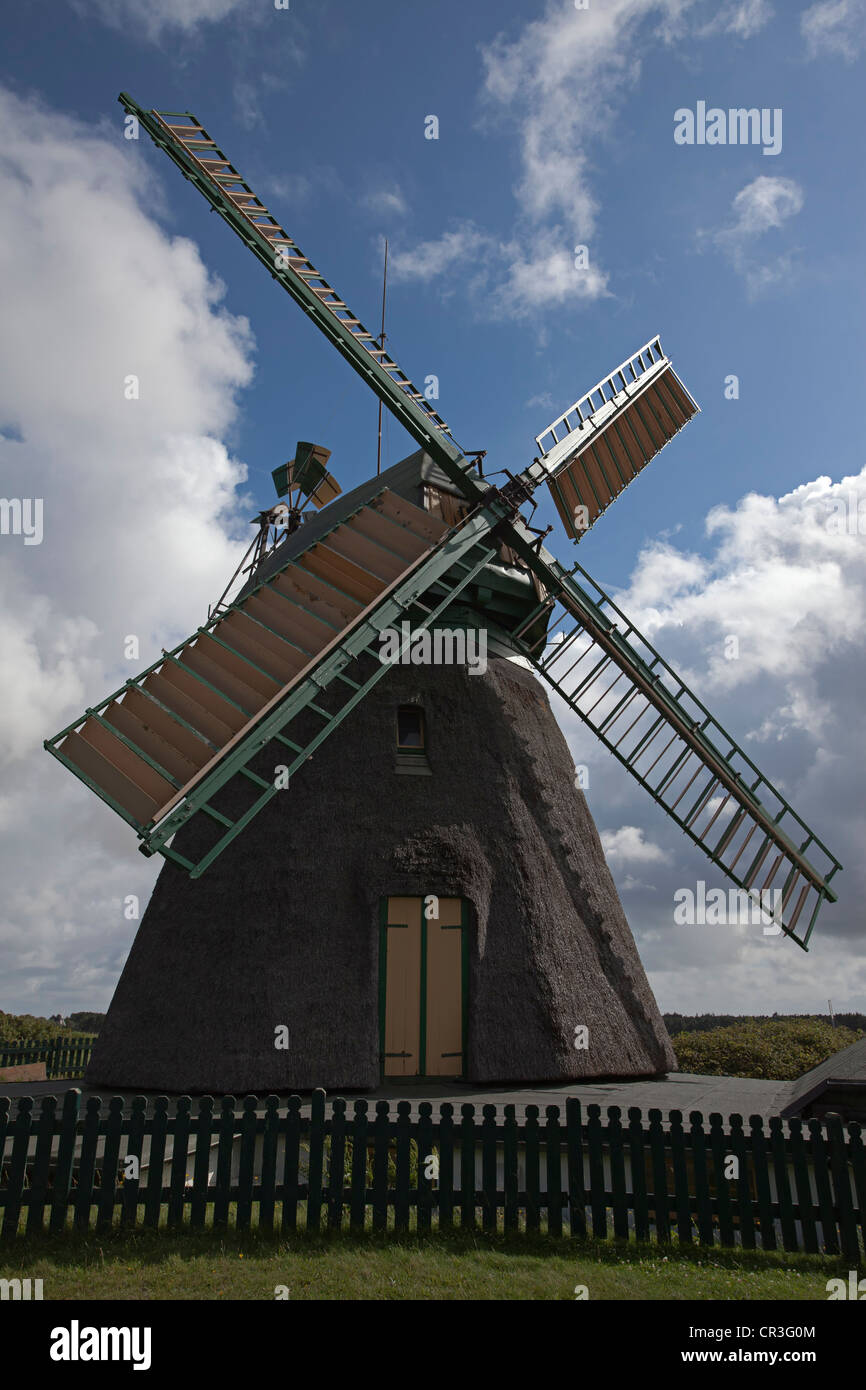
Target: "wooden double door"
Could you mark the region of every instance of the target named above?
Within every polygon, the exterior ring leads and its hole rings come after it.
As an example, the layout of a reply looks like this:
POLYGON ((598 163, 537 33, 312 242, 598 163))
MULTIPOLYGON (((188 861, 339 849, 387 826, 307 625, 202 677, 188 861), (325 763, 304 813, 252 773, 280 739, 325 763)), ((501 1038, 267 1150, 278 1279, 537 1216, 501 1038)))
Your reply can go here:
POLYGON ((459 1076, 464 1074, 465 1051, 467 952, 467 904, 460 898, 390 897, 383 902, 380 947, 380 1036, 384 1076, 459 1076))

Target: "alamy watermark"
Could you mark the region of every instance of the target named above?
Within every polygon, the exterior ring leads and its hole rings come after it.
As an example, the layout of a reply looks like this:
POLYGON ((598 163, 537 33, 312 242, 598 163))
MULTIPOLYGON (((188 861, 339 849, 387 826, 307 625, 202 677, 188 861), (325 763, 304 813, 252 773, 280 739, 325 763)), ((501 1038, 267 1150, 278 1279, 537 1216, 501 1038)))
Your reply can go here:
POLYGON ((782 890, 710 889, 703 880, 698 880, 695 890, 685 888, 674 891, 674 923, 678 925, 762 925, 764 936, 775 936, 781 934, 782 890))
POLYGON ((858 1270, 849 1270, 847 1285, 842 1278, 832 1278, 827 1281, 826 1286, 829 1301, 840 1300, 862 1301, 866 1300, 866 1278, 858 1279, 858 1270))
POLYGON ((40 545, 43 539, 43 498, 38 498, 0 498, 0 536, 10 535, 23 536, 25 545, 40 545))
POLYGON ((403 621, 399 628, 386 628, 380 634, 379 660, 384 665, 466 665, 469 674, 485 674, 487 667, 487 629, 413 629, 409 621, 403 621))
POLYGON ((43 1301, 43 1279, 17 1278, 10 1279, 0 1278, 0 1301, 43 1301))
POLYGON ((694 111, 689 108, 678 108, 674 114, 674 142, 679 145, 763 145, 763 155, 778 155, 782 149, 782 108, 708 108, 705 101, 699 100, 694 111))
POLYGON ((830 535, 866 535, 866 497, 854 492, 849 492, 846 497, 838 496, 830 499, 830 511, 825 519, 826 529, 830 535))
POLYGON ((134 1371, 150 1369, 152 1356, 152 1331, 151 1327, 81 1326, 77 1319, 73 1319, 69 1326, 58 1326, 52 1329, 49 1355, 52 1361, 118 1361, 131 1362, 134 1371))

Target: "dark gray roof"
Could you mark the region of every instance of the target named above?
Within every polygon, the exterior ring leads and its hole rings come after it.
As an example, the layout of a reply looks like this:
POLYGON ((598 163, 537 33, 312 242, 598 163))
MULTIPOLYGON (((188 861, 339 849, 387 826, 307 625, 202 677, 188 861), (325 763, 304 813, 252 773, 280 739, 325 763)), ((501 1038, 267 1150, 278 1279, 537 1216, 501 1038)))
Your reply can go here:
POLYGON ((848 1047, 836 1053, 806 1073, 793 1083, 787 1104, 781 1113, 785 1117, 797 1115, 832 1082, 842 1081, 851 1084, 858 1084, 866 1088, 866 1035, 848 1047))
POLYGON ((419 507, 423 507, 423 485, 427 483, 460 497, 459 490, 427 454, 419 449, 379 475, 374 476, 349 492, 340 495, 319 512, 311 512, 296 532, 291 535, 264 561, 242 593, 275 573, 350 514, 385 488, 419 507))

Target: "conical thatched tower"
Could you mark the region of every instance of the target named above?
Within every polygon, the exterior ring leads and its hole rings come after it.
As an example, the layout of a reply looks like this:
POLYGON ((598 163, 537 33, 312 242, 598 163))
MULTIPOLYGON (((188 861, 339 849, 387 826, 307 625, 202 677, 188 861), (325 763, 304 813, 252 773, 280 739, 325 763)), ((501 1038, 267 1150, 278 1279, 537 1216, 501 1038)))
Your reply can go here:
POLYGON ((477 1082, 538 1081, 605 1075, 652 1075, 675 1067, 672 1051, 633 941, 582 792, 574 788, 573 763, 542 688, 533 676, 508 660, 492 659, 484 677, 457 668, 397 669, 322 748, 311 766, 198 881, 169 864, 163 868, 122 975, 87 1076, 88 1085, 180 1091, 245 1091, 373 1087, 380 1079, 380 904, 388 898, 434 894, 469 902, 466 1078, 477 1082), (406 775, 397 765, 394 730, 398 708, 424 707, 430 775, 406 775), (575 1027, 589 1026, 589 1050, 575 1050, 575 1027), (274 1048, 274 1029, 288 1027, 289 1050, 274 1048))
MULTIPOLYGON (((461 1075, 474 1082, 551 1081, 590 1076, 659 1074, 675 1066, 673 1053, 642 967, 567 747, 542 687, 528 669, 495 643, 484 674, 462 666, 396 666, 204 876, 194 881, 170 862, 163 868, 125 967, 86 1077, 88 1085, 179 1091, 249 1092, 374 1087, 383 1075, 461 1075), (423 905, 432 896, 443 901, 440 919, 427 920, 423 905), (588 1029, 588 1047, 575 1047, 581 1025, 588 1029), (274 1045, 280 1027, 288 1031, 288 1047, 274 1045)), ((447 507, 447 482, 416 454, 375 481, 415 502, 447 507)), ((287 549, 303 550, 323 521, 309 520, 268 563, 284 564, 287 549)), ((272 743, 261 752, 258 772, 270 779, 285 755, 272 743)), ((194 851, 194 823, 175 837, 181 854, 194 851)), ((371 484, 329 506, 350 512, 371 484)), ((221 809, 233 819, 243 809, 224 802, 221 809)))

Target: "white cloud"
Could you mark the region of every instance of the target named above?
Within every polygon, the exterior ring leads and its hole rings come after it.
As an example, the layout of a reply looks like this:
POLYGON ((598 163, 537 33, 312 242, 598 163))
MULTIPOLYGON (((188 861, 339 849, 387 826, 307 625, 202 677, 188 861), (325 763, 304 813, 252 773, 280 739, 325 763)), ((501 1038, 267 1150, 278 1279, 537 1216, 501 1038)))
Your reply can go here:
POLYGON ((851 62, 857 58, 866 43, 866 0, 820 0, 802 13, 800 23, 801 31, 810 58, 822 56, 837 56, 851 62))
POLYGON ((554 409, 554 401, 552 395, 548 390, 529 398, 525 403, 525 408, 540 407, 547 409, 554 409))
POLYGON ((616 830, 601 831, 600 836, 604 853, 610 864, 615 866, 657 863, 664 863, 668 858, 667 853, 658 846, 646 840, 644 829, 631 825, 625 825, 616 830))
POLYGON ((497 312, 523 319, 528 313, 571 301, 589 302, 606 292, 607 279, 594 241, 600 204, 592 186, 591 147, 610 136, 615 110, 622 96, 640 77, 640 59, 635 39, 640 26, 651 14, 672 19, 680 6, 674 3, 621 0, 579 11, 549 0, 542 17, 529 23, 513 41, 501 35, 483 52, 485 96, 488 110, 515 122, 522 168, 514 192, 526 234, 512 241, 512 254, 496 298, 497 312), (589 245, 592 271, 576 272, 569 252, 576 243, 589 245))
POLYGON ((732 203, 732 216, 724 226, 712 233, 699 232, 699 243, 708 241, 722 251, 738 274, 744 279, 749 296, 755 298, 763 291, 793 279, 797 268, 793 253, 787 250, 769 258, 762 254, 756 243, 767 233, 781 229, 788 220, 800 212, 804 204, 804 193, 794 179, 772 176, 759 176, 738 192, 732 203))
POLYGON ((269 96, 276 92, 284 92, 290 87, 284 72, 288 62, 298 67, 305 61, 306 53, 293 39, 280 43, 279 50, 281 60, 280 71, 276 73, 264 71, 260 64, 248 75, 239 74, 232 83, 232 102, 236 121, 243 129, 250 130, 265 123, 264 103, 269 96))
POLYGON ((759 176, 736 195, 733 201, 734 221, 730 230, 731 235, 739 237, 759 235, 770 229, 779 227, 791 216, 799 212, 803 205, 803 193, 794 180, 779 177, 759 176))
POLYGON ((513 234, 504 240, 465 223, 400 254, 398 275, 427 281, 472 262, 469 290, 487 315, 521 320, 558 305, 590 303, 607 294, 608 276, 591 241, 597 229, 598 199, 591 186, 593 167, 589 152, 610 136, 618 103, 640 78, 640 50, 671 37, 691 0, 615 0, 580 11, 557 0, 548 0, 542 16, 526 24, 514 39, 501 35, 482 50, 484 103, 489 127, 500 131, 507 121, 516 128, 521 172, 514 190, 517 206, 513 234), (575 268, 574 246, 589 245, 589 268, 575 268))
MULTIPOLYGON (((396 281, 431 282, 464 269, 470 272, 469 288, 484 305, 486 314, 493 318, 525 319, 546 308, 567 303, 594 300, 606 292, 607 276, 592 264, 576 268, 574 248, 555 234, 539 230, 526 250, 522 241, 499 242, 473 223, 465 222, 450 229, 439 237, 393 253, 391 263, 396 281)), ((454 287, 446 282, 444 289, 448 293, 454 287)))
POLYGON ((702 556, 668 543, 651 545, 641 554, 627 587, 615 595, 617 602, 845 866, 835 882, 841 901, 823 908, 807 956, 786 939, 765 938, 758 927, 678 927, 673 922, 674 892, 704 880, 710 888, 729 884, 563 705, 556 705, 575 762, 589 768, 589 805, 598 823, 622 827, 602 836, 618 886, 628 896, 627 911, 661 1007, 686 1010, 821 1010, 830 996, 837 1008, 861 1008, 866 972, 861 906, 866 894, 866 805, 862 789, 866 741, 866 652, 861 638, 866 621, 866 468, 836 481, 820 476, 780 497, 747 494, 736 505, 713 508, 706 519, 707 553, 702 556), (632 850, 656 846, 667 858, 639 868, 632 850), (740 645, 734 660, 726 657, 726 640, 735 635, 740 645))
POLYGON ((362 206, 369 212, 381 217, 392 216, 405 216, 409 210, 409 206, 404 195, 398 186, 395 184, 390 186, 372 190, 361 199, 362 206))
POLYGON ((702 36, 718 33, 730 33, 739 38, 748 39, 763 29, 774 16, 774 10, 767 0, 732 0, 731 3, 721 6, 714 18, 699 31, 702 36))
POLYGON ((814 667, 852 644, 866 617, 866 471, 861 475, 835 483, 823 476, 780 498, 749 494, 734 507, 718 506, 707 515, 706 532, 719 548, 714 559, 686 556, 668 544, 652 545, 643 554, 624 603, 629 612, 640 611, 639 625, 653 641, 667 628, 687 629, 693 641, 700 637, 708 673, 717 689, 732 691, 773 671, 784 672, 792 713, 777 705, 774 729, 818 733, 826 708, 811 680, 814 667), (725 657, 723 637, 737 636, 740 652, 734 661, 725 657), (856 531, 856 501, 863 495, 862 535, 856 531))
POLYGON ((15 806, 0 847, 4 899, 0 914, 0 977, 21 1006, 40 1012, 106 1003, 134 925, 123 920, 120 904, 128 892, 145 897, 159 865, 142 859, 128 830, 43 751, 40 743, 200 624, 248 542, 249 500, 241 496, 247 469, 222 442, 236 416, 238 392, 250 381, 252 342, 247 322, 222 308, 223 287, 209 276, 190 240, 166 235, 150 214, 160 191, 139 148, 0 90, 4 151, 0 172, 0 263, 6 323, 15 327, 0 341, 0 421, 15 424, 18 437, 0 439, 4 495, 44 498, 44 542, 27 548, 17 535, 0 536, 0 760, 4 765, 4 805, 15 806), (129 633, 140 637, 140 660, 126 662, 122 646, 129 633), (124 399, 124 381, 138 376, 139 400, 124 399))
MULTIPOLYGON (((693 0, 611 0, 580 10, 562 0, 548 0, 541 15, 523 26, 515 36, 500 34, 482 50, 485 125, 490 131, 515 130, 519 167, 514 193, 517 204, 513 233, 505 239, 484 235, 485 264, 475 272, 468 288, 488 316, 521 320, 537 318, 553 307, 589 305, 611 294, 601 246, 599 196, 595 184, 606 146, 617 138, 617 117, 624 101, 640 84, 643 60, 658 48, 685 37, 688 17, 695 16, 691 32, 696 39, 720 29, 746 39, 761 30, 773 13, 767 0, 732 0, 708 24, 706 7, 693 0), (589 267, 575 267, 574 247, 588 246, 589 267)), ((429 279, 465 259, 454 252, 454 232, 418 246, 418 278, 429 279)))
POLYGON ((389 267, 395 281, 430 281, 475 258, 486 255, 491 244, 487 235, 470 222, 465 222, 446 232, 440 237, 423 242, 408 250, 392 249, 389 267))
POLYGON ((177 32, 188 35, 201 25, 219 22, 231 14, 248 7, 243 0, 143 0, 89 0, 76 0, 76 6, 83 14, 94 13, 112 27, 128 30, 133 28, 144 33, 147 38, 156 43, 164 33, 177 32))
POLYGON ((526 214, 536 222, 549 217, 563 218, 570 231, 584 241, 595 232, 597 200, 589 185, 588 138, 609 134, 612 109, 621 96, 640 76, 640 60, 634 41, 640 25, 651 14, 673 16, 680 6, 660 0, 621 0, 579 11, 548 0, 543 16, 529 23, 515 41, 499 36, 483 53, 486 95, 493 108, 516 117, 521 147, 522 171, 516 194, 526 214))
POLYGON ((504 277, 490 297, 490 308, 494 316, 522 319, 549 308, 566 304, 594 301, 606 293, 608 276, 591 261, 589 265, 576 267, 573 247, 562 243, 558 232, 544 232, 535 237, 529 250, 524 250, 521 242, 513 242, 506 250, 508 265, 504 277))
POLYGON ((316 165, 306 173, 291 172, 266 176, 262 182, 262 192, 273 198, 279 199, 281 204, 277 212, 288 217, 294 207, 311 203, 320 196, 333 199, 343 196, 345 192, 343 181, 335 169, 328 165, 316 165))

